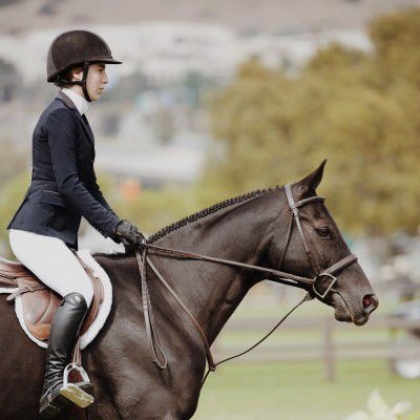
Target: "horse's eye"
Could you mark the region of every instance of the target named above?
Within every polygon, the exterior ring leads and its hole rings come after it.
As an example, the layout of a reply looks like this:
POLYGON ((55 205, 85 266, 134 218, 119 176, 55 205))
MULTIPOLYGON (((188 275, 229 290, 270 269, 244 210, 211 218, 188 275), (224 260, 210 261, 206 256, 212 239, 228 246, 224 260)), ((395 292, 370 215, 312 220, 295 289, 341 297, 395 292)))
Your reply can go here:
POLYGON ((323 226, 324 227, 319 227, 315 229, 315 230, 318 235, 319 236, 323 238, 330 238, 333 236, 331 231, 329 227, 323 226))

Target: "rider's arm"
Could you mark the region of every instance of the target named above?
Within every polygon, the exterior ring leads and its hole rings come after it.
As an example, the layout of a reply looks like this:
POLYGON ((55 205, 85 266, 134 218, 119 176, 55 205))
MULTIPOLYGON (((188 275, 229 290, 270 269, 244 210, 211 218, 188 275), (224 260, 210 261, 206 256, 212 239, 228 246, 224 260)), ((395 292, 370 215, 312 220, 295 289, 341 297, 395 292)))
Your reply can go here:
POLYGON ((114 231, 120 220, 113 211, 96 199, 92 195, 81 182, 77 168, 77 143, 82 135, 80 125, 75 117, 72 110, 62 108, 56 110, 50 114, 46 123, 46 127, 51 156, 52 165, 59 191, 68 205, 86 218, 89 223, 106 237, 110 236, 114 231))

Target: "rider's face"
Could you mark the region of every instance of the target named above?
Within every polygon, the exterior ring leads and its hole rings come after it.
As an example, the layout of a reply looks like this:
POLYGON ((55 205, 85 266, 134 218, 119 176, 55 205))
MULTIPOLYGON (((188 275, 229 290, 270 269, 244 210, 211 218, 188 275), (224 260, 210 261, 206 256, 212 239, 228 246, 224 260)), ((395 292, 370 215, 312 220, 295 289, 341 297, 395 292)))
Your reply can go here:
MULTIPOLYGON (((87 77, 87 90, 91 101, 96 101, 101 95, 104 92, 105 86, 108 82, 108 77, 107 77, 105 64, 101 63, 96 64, 90 64, 87 77)), ((81 81, 83 77, 83 68, 79 68, 76 72, 73 73, 73 80, 77 80, 81 81)), ((83 96, 82 92, 81 87, 77 86, 76 88, 80 95, 83 96)))
POLYGON ((92 101, 96 101, 101 95, 104 92, 105 86, 108 82, 108 78, 106 72, 105 64, 91 64, 89 68, 87 79, 87 88, 89 96, 92 101))

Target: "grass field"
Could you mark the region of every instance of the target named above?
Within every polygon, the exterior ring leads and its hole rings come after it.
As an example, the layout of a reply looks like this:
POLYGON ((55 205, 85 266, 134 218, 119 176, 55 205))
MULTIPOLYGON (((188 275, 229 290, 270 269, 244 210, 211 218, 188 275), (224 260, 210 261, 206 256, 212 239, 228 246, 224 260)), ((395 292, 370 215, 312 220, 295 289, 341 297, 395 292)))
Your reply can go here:
MULTIPOLYGON (((326 380, 325 367, 322 361, 262 363, 229 362, 220 366, 216 372, 210 375, 202 391, 197 411, 193 419, 200 420, 343 420, 355 411, 366 410, 366 402, 373 390, 377 389, 390 407, 403 400, 412 402, 412 410, 403 420, 420 420, 420 379, 408 380, 392 374, 387 360, 381 359, 342 360, 338 359, 335 364, 336 379, 333 383, 326 380)), ((273 298, 273 302, 259 301, 245 299, 232 318, 268 318, 274 320, 262 331, 231 331, 226 327, 218 339, 232 355, 231 347, 246 348, 257 341, 293 304, 283 303, 273 298)), ((371 341, 386 342, 389 336, 389 331, 385 329, 368 329, 336 323, 334 335, 336 343, 364 346, 371 341)), ((291 342, 305 344, 309 342, 321 342, 322 332, 319 328, 302 331, 280 328, 268 341, 267 345, 291 342)), ((293 318, 324 316, 333 317, 333 309, 315 302, 308 302, 293 314, 293 318)), ((383 302, 374 316, 387 314, 393 309, 391 304, 383 302)), ((291 302, 299 301, 299 296, 292 296, 291 302)))
POLYGON ((385 361, 345 361, 337 363, 337 381, 329 382, 324 379, 323 366, 319 362, 257 364, 233 363, 221 366, 217 372, 209 377, 201 395, 198 409, 193 419, 198 420, 274 420, 280 419, 289 420, 342 420, 351 413, 365 408, 368 397, 374 389, 378 389, 387 403, 392 406, 399 401, 406 400, 412 402, 413 408, 409 420, 420 420, 420 380, 409 380, 400 378, 390 373, 389 367, 385 361))

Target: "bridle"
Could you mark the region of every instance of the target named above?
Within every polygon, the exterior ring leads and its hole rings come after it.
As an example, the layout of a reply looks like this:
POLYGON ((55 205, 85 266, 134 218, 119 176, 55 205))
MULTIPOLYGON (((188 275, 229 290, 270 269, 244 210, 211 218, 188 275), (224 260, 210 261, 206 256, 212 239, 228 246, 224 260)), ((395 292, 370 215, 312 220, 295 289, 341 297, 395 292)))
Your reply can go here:
MULTIPOLYGON (((357 262, 357 258, 354 254, 350 254, 328 267, 327 269, 321 270, 319 265, 316 260, 313 253, 310 248, 304 234, 299 215, 299 208, 314 202, 323 202, 326 200, 322 197, 314 196, 295 202, 292 192, 291 184, 286 184, 285 190, 290 210, 291 210, 297 227, 298 232, 302 241, 304 248, 316 277, 312 278, 312 290, 320 299, 325 299, 328 293, 336 291, 333 288, 338 280, 334 275, 356 262, 357 262)), ((290 229, 288 241, 284 253, 286 253, 291 234, 291 229, 290 229)))
POLYGON ((165 248, 148 243, 141 244, 136 252, 137 261, 142 280, 143 306, 146 325, 146 330, 149 346, 153 355, 153 362, 161 369, 165 369, 167 365, 167 360, 158 341, 153 328, 150 299, 146 275, 146 267, 149 266, 153 272, 190 318, 195 325, 203 340, 210 372, 216 369, 205 332, 193 315, 158 270, 146 253, 160 254, 172 258, 205 261, 253 271, 265 274, 267 278, 283 284, 308 290, 308 295, 285 316, 263 339, 246 351, 236 356, 224 360, 218 364, 246 353, 254 348, 263 341, 303 302, 316 296, 323 300, 330 293, 339 293, 334 287, 337 281, 336 274, 358 261, 357 256, 350 254, 334 263, 326 269, 322 270, 308 244, 302 226, 299 215, 299 209, 312 202, 324 202, 325 198, 314 196, 295 202, 292 191, 292 184, 286 184, 285 190, 290 210, 292 214, 285 248, 280 261, 283 260, 290 242, 294 221, 313 270, 315 274, 314 278, 300 276, 274 269, 206 255, 165 248), (159 362, 156 347, 164 359, 163 363, 159 362))

